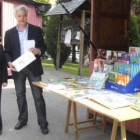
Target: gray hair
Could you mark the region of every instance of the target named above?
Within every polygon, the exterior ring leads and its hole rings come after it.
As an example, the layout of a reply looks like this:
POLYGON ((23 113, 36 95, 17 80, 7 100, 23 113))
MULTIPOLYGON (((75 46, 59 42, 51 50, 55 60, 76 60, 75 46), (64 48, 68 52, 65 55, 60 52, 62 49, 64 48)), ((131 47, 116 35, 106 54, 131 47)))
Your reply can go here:
POLYGON ((18 5, 15 9, 15 14, 20 10, 24 10, 26 14, 28 14, 28 10, 27 6, 22 4, 23 5, 18 5))

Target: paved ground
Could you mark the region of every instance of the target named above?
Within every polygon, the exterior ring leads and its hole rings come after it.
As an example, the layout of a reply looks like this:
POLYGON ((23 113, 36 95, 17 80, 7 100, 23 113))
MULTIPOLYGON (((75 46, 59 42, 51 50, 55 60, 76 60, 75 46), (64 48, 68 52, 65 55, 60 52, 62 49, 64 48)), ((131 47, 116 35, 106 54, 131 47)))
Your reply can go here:
MULTIPOLYGON (((61 97, 60 97, 53 93, 49 93, 45 91, 44 92, 44 97, 46 102, 47 112, 47 116, 49 124, 50 133, 47 135, 43 135, 40 130, 39 126, 37 124, 36 112, 35 111, 34 104, 30 89, 27 82, 27 97, 29 112, 29 118, 28 125, 23 128, 23 129, 19 130, 15 130, 14 127, 17 122, 18 111, 17 106, 15 92, 13 82, 12 80, 9 80, 9 83, 8 87, 3 89, 2 100, 2 106, 3 128, 3 132, 1 136, 0 135, 0 140, 76 140, 73 136, 73 129, 72 125, 69 129, 68 133, 65 133, 64 130, 66 112, 67 104, 67 100, 61 97)), ((101 128, 90 129, 88 130, 83 130, 79 132, 79 136, 77 140, 110 140, 110 136, 112 127, 112 124, 108 124, 106 133, 102 132, 101 128)), ((54 70, 55 69, 50 69, 44 68, 45 73, 43 76, 43 80, 46 80, 52 78, 63 77, 67 77, 72 75, 64 73, 54 70)), ((86 118, 86 108, 84 108, 80 106, 78 106, 78 120, 82 120, 86 118)), ((140 137, 129 132, 127 132, 127 140, 139 140, 140 138, 140 137)), ((120 130, 118 129, 117 137, 116 140, 121 140, 120 135, 120 130)))

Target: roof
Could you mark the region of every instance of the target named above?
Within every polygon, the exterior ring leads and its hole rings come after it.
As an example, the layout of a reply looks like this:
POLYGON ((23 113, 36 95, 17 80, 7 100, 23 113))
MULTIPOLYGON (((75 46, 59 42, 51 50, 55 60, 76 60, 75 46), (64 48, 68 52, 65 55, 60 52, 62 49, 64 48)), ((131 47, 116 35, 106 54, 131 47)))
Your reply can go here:
POLYGON ((40 16, 42 13, 43 12, 48 12, 46 11, 50 10, 51 6, 51 4, 48 4, 37 2, 33 0, 19 0, 17 1, 29 3, 30 4, 35 5, 36 11, 40 16))
POLYGON ((24 2, 29 3, 35 5, 48 5, 48 4, 37 2, 34 0, 17 0, 21 2, 21 1, 24 2))
MULTIPOLYGON (((73 13, 79 6, 83 4, 86 0, 73 0, 69 2, 66 2, 62 3, 67 9, 69 12, 69 13, 73 13)), ((66 12, 60 4, 57 5, 57 6, 52 9, 53 10, 48 11, 46 15, 48 16, 52 15, 56 15, 67 14, 66 12)))

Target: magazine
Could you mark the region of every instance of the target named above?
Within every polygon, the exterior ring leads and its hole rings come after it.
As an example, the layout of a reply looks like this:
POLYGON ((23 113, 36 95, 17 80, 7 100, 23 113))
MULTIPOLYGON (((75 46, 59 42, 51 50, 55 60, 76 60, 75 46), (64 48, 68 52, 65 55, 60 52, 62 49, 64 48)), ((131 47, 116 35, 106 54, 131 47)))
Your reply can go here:
POLYGON ((134 103, 126 99, 128 98, 128 97, 122 94, 116 93, 99 93, 95 94, 94 93, 91 97, 90 95, 90 99, 95 101, 104 106, 110 109, 114 109, 118 108, 123 107, 134 105, 134 103))

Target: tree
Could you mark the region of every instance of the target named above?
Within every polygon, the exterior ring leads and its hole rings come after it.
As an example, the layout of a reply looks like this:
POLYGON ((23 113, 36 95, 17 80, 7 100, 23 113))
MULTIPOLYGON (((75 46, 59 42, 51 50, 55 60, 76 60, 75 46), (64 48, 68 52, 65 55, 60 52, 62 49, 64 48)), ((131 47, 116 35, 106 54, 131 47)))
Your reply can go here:
POLYGON ((139 34, 137 21, 132 15, 130 18, 129 30, 130 28, 129 33, 130 34, 129 41, 129 45, 136 46, 140 46, 140 35, 139 34))
MULTIPOLYGON (((44 24, 46 28, 45 31, 46 29, 45 33, 46 31, 45 36, 45 41, 47 45, 47 53, 52 57, 54 61, 54 65, 56 66, 56 60, 57 48, 58 34, 59 20, 59 16, 58 16, 52 15, 54 16, 46 17, 45 16, 44 23, 44 24)), ((70 56, 71 48, 69 47, 67 47, 63 44, 61 44, 60 60, 60 63, 59 68, 63 68, 62 67, 68 58, 69 54, 70 56)))
POLYGON ((131 5, 131 10, 133 15, 139 16, 140 14, 140 0, 132 0, 131 5))

